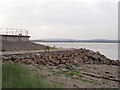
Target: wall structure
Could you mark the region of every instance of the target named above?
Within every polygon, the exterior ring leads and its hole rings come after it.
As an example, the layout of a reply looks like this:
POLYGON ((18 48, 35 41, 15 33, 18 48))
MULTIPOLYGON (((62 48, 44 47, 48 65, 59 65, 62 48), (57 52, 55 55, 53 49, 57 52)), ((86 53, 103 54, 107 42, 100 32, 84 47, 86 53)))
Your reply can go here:
POLYGON ((5 28, 0 28, 0 50, 3 51, 12 51, 27 50, 38 50, 43 49, 46 47, 43 45, 37 44, 33 42, 32 42, 29 40, 30 36, 28 34, 28 30, 20 29, 5 28))
POLYGON ((0 35, 0 36, 2 40, 0 41, 29 41, 30 36, 26 36, 18 35, 0 35))

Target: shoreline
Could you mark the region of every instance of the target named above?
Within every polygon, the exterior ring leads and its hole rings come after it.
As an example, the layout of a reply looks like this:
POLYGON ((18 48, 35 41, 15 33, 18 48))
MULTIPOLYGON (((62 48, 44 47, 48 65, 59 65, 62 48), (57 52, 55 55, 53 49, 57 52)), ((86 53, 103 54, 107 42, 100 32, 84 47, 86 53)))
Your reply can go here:
POLYGON ((52 46, 59 48, 75 48, 79 49, 80 48, 84 48, 89 49, 94 51, 98 51, 102 54, 106 56, 111 59, 118 60, 118 44, 116 43, 71 43, 59 42, 61 43, 57 42, 36 42, 34 43, 46 45, 53 47, 52 46))
POLYGON ((81 49, 71 49, 63 50, 65 49, 59 50, 41 50, 30 52, 31 51, 22 52, 22 50, 20 54, 20 52, 3 52, 3 53, 2 57, 3 61, 11 60, 11 61, 14 60, 12 61, 18 62, 23 60, 20 59, 25 59, 27 63, 27 61, 28 61, 32 63, 34 62, 36 64, 42 64, 46 63, 47 65, 47 63, 56 64, 63 64, 61 63, 67 64, 65 63, 74 64, 103 64, 114 65, 118 65, 118 66, 120 65, 120 61, 118 60, 112 60, 101 54, 97 51, 95 52, 91 50, 83 48, 79 48, 81 49), (10 59, 12 58, 12 60, 10 59), (26 60, 27 59, 29 60, 26 60))
MULTIPOLYGON (((51 84, 55 85, 55 84, 63 88, 63 87, 66 88, 118 88, 118 84, 120 81, 118 75, 118 69, 120 65, 120 61, 116 61, 112 60, 101 54, 97 51, 95 52, 91 50, 83 48, 79 48, 81 49, 76 49, 66 50, 62 49, 62 51, 51 51, 47 50, 46 52, 32 52, 13 54, 12 55, 10 54, 2 55, 1 57, 3 65, 9 64, 12 65, 10 66, 19 64, 22 66, 26 69, 28 69, 32 74, 36 74, 40 76, 40 77, 44 79, 44 81, 51 85, 51 84)), ((30 77, 32 78, 28 78, 28 79, 32 79, 35 77, 30 77)), ((17 76, 13 76, 11 77, 15 77, 17 76)), ((7 83, 9 81, 8 79, 7 83)), ((13 83, 12 83, 13 85, 15 84, 13 83)), ((26 73, 25 76, 27 75, 26 73)), ((38 86, 39 88, 39 83, 38 86)))
MULTIPOLYGON (((116 43, 119 44, 120 42, 71 42, 71 41, 70 42, 68 41, 68 42, 65 41, 33 41, 33 42, 50 42, 50 43, 116 43)), ((32 40, 31 40, 32 41, 32 40)))

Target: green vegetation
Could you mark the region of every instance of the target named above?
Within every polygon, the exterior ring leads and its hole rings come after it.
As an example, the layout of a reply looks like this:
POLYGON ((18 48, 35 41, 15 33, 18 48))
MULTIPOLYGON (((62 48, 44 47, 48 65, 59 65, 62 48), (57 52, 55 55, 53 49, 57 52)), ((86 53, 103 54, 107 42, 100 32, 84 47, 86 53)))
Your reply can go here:
POLYGON ((53 73, 53 75, 58 76, 62 74, 64 74, 64 72, 60 71, 53 73))
POLYGON ((69 77, 72 79, 77 79, 83 81, 83 82, 92 83, 96 85, 102 85, 99 83, 94 81, 88 80, 78 77, 74 77, 74 75, 82 76, 82 74, 77 72, 69 71, 71 72, 66 72, 68 73, 64 76, 69 77))
POLYGON ((44 79, 47 77, 42 77, 42 76, 37 74, 36 72, 36 74, 31 72, 22 65, 20 64, 4 63, 2 69, 3 67, 3 83, 2 87, 5 88, 56 88, 60 86, 52 85, 54 84, 46 82, 42 79, 44 79))
POLYGON ((99 68, 93 67, 93 69, 97 69, 99 68))
POLYGON ((49 67, 47 68, 49 72, 55 72, 53 68, 51 67, 49 67))
POLYGON ((53 46, 52 49, 57 49, 56 46, 53 46))
POLYGON ((0 61, 0 89, 2 89, 2 61, 0 61))
POLYGON ((81 74, 77 72, 73 72, 71 71, 72 72, 67 72, 67 74, 72 75, 81 75, 81 74))
POLYGON ((66 65, 65 68, 68 69, 72 70, 72 66, 70 65, 66 65))
POLYGON ((86 66, 87 68, 92 69, 97 69, 99 68, 95 67, 86 66))
POLYGON ((38 66, 36 66, 36 68, 41 70, 42 72, 42 68, 38 66))
POLYGON ((7 51, 4 49, 0 49, 0 51, 5 52, 3 51, 7 51))
POLYGON ((83 81, 83 82, 92 83, 96 85, 102 85, 100 83, 93 81, 84 79, 79 77, 69 76, 71 79, 77 79, 83 81))
POLYGON ((49 46, 45 46, 44 51, 45 53, 50 52, 48 51, 52 48, 49 46))
POLYGON ((81 67, 81 65, 79 64, 77 64, 76 67, 81 67))

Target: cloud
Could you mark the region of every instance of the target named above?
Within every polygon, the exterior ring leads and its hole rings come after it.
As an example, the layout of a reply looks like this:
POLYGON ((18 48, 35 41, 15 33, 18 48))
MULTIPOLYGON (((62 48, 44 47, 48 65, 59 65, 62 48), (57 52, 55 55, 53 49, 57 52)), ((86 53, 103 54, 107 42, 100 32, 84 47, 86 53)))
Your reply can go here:
POLYGON ((5 27, 20 28, 30 29, 30 32, 34 39, 35 38, 41 38, 40 36, 42 36, 42 38, 56 37, 65 37, 67 33, 69 39, 70 38, 93 38, 94 35, 94 37, 105 38, 117 38, 116 33, 117 31, 117 1, 119 0, 33 0, 3 0, 1 1, 0 2, 0 16, 1 16, 0 20, 1 27, 5 27), (91 31, 89 35, 88 31, 91 31), (102 37, 102 33, 106 33, 103 35, 102 37), (35 30, 39 33, 34 32, 35 30), (116 37, 113 37, 113 35, 116 36, 116 37), (82 31, 82 35, 81 33, 82 31), (54 36, 53 34, 54 32, 54 36))

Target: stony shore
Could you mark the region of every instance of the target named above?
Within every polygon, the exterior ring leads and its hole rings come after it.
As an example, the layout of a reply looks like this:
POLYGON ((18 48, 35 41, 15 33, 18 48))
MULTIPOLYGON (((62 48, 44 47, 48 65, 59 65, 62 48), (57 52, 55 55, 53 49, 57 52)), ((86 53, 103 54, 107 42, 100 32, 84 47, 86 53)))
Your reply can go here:
POLYGON ((108 65, 87 65, 71 66, 62 64, 57 66, 53 66, 37 65, 38 66, 29 64, 27 65, 25 64, 26 67, 29 68, 30 71, 34 73, 38 73, 40 76, 44 78, 44 80, 50 83, 56 84, 61 86, 65 88, 118 88, 120 80, 119 81, 118 72, 118 66, 108 65))
POLYGON ((34 53, 21 54, 17 55, 6 55, 2 56, 3 63, 4 62, 8 61, 19 62, 24 63, 39 64, 37 65, 41 64, 44 65, 55 66, 61 64, 70 65, 74 65, 89 64, 96 64, 100 65, 102 64, 111 65, 115 65, 120 66, 120 61, 118 60, 114 61, 116 60, 112 60, 101 54, 97 51, 98 52, 95 52, 91 50, 80 48, 82 49, 76 49, 65 51, 48 52, 34 53))
POLYGON ((119 77, 118 78, 119 73, 118 69, 120 65, 120 61, 116 60, 112 60, 101 54, 98 51, 96 52, 86 49, 83 48, 79 49, 73 49, 65 51, 56 51, 52 52, 46 51, 48 52, 32 53, 21 54, 11 55, 5 55, 1 56, 2 62, 4 63, 8 62, 15 63, 23 63, 24 66, 28 68, 31 72, 36 73, 37 73, 47 81, 51 83, 54 83, 59 85, 65 88, 118 88, 118 83, 120 82, 119 77))

